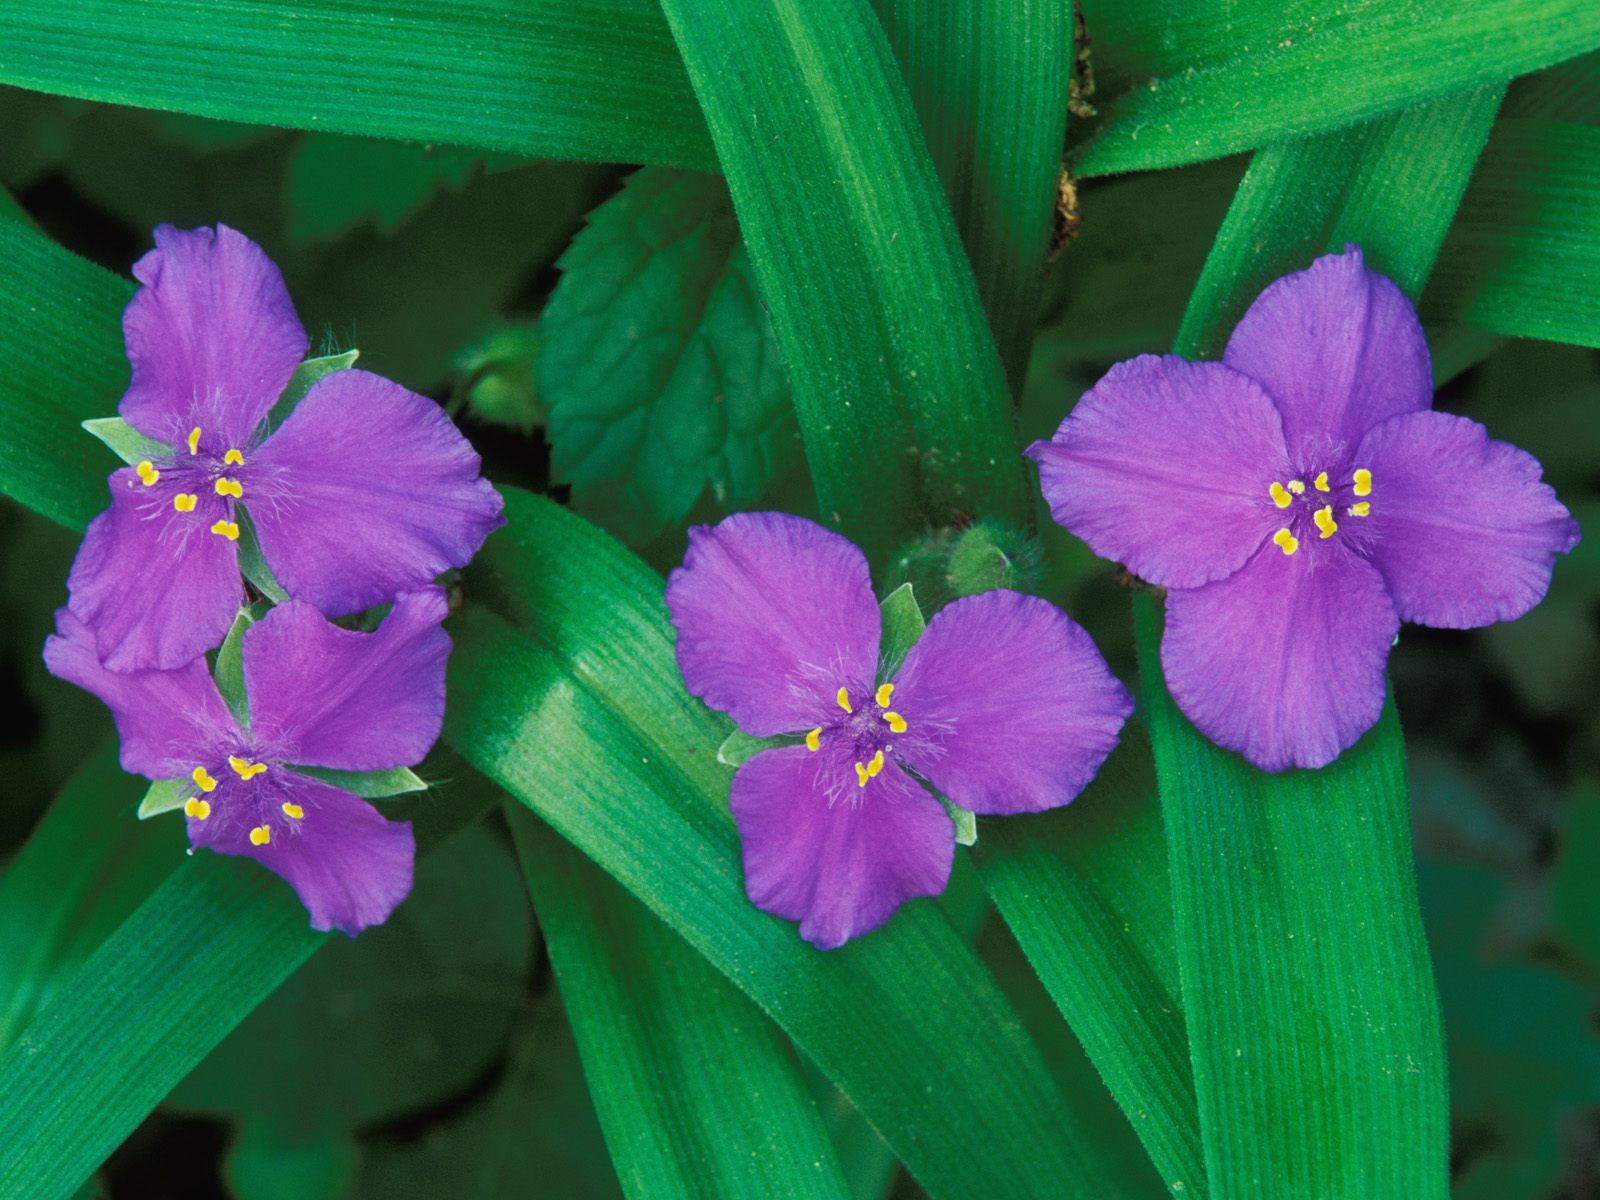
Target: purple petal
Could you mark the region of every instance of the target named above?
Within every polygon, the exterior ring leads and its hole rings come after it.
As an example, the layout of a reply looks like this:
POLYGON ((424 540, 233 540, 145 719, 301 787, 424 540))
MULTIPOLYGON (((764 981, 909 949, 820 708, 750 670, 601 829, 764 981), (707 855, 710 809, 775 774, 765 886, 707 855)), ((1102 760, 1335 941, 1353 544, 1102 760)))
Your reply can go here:
POLYGON ((113 672, 100 664, 91 629, 64 608, 56 612, 57 633, 46 639, 43 656, 49 672, 95 695, 110 708, 120 737, 120 760, 124 770, 156 780, 182 777, 210 757, 215 745, 235 743, 242 735, 200 657, 177 669, 113 672))
POLYGON ((853 763, 827 746, 815 753, 795 746, 761 752, 740 767, 731 786, 731 807, 740 830, 747 894, 760 909, 800 923, 800 935, 821 949, 831 949, 882 924, 906 899, 943 892, 953 861, 954 829, 942 805, 891 762, 863 788, 857 786, 853 763))
POLYGON ((1296 462, 1311 461, 1333 450, 1354 446, 1370 427, 1394 415, 1430 408, 1432 393, 1430 355, 1413 305, 1393 282, 1365 267, 1359 247, 1349 246, 1343 254, 1320 257, 1308 269, 1280 278, 1262 292, 1233 331, 1224 356, 1224 362, 1258 381, 1274 399, 1282 416, 1286 444, 1296 462))
POLYGON ((665 599, 677 632, 677 661, 689 691, 757 737, 804 730, 839 712, 834 699, 841 686, 857 698, 873 688, 882 623, 864 554, 847 539, 808 520, 780 513, 734 514, 713 527, 694 527, 683 565, 669 576, 665 599))
POLYGON ((1278 414, 1270 399, 1253 381, 1220 364, 1146 355, 1116 365, 1081 399, 1050 442, 1036 442, 1026 453, 1040 465, 1041 485, 1055 520, 1087 543, 1102 557, 1122 562, 1137 575, 1164 586, 1194 586, 1230 575, 1248 559, 1273 527, 1270 486, 1286 477, 1287 463, 1278 414))
POLYGON ((424 757, 440 733, 445 697, 445 666, 451 641, 440 625, 448 609, 442 589, 430 588, 401 595, 375 632, 359 633, 330 624, 313 605, 294 599, 278 606, 245 633, 241 654, 254 738, 283 761, 346 770, 379 770, 412 765, 424 757))
POLYGON ((1068 803, 1085 787, 1118 741, 1118 732, 1134 707, 1130 695, 1111 673, 1087 632, 1046 600, 1001 589, 955 601, 936 615, 909 654, 895 681, 890 708, 907 722, 906 732, 892 739, 897 753, 959 806, 980 813, 1011 813, 1043 810, 1068 803))
POLYGON ((1556 555, 1569 552, 1579 541, 1579 527, 1542 479, 1539 461, 1511 444, 1490 439, 1484 427, 1463 417, 1421 411, 1394 418, 1374 428, 1361 443, 1353 465, 1371 471, 1370 515, 1362 521, 1361 532, 1371 538, 1372 554, 1402 619, 1439 627, 1468 628, 1520 617, 1543 598, 1549 585, 1556 555))
POLYGON ((192 846, 252 858, 288 881, 307 909, 314 930, 338 929, 351 936, 386 919, 411 890, 415 849, 410 823, 388 821, 373 806, 342 788, 274 767, 259 779, 245 783, 228 778, 209 798, 212 814, 204 821, 191 816, 186 821, 192 846), (251 830, 268 829, 266 844, 251 841, 251 830), (284 811, 284 804, 296 807, 302 815, 295 818, 284 811))
POLYGON ((357 369, 331 373, 320 380, 254 456, 247 505, 257 529, 264 558, 286 590, 333 617, 373 606, 403 591, 430 583, 446 569, 465 567, 489 534, 503 524, 501 497, 480 474, 481 459, 436 403, 380 377, 357 369))
POLYGON ((118 409, 123 418, 145 435, 177 446, 199 425, 204 444, 220 454, 232 447, 244 448, 307 352, 308 342, 277 267, 254 242, 224 225, 185 231, 163 225, 154 231, 156 248, 137 261, 132 272, 142 284, 124 314, 123 324, 133 380, 118 409))
POLYGON ((111 507, 91 522, 68 577, 69 607, 77 618, 94 629, 101 658, 111 670, 179 668, 222 642, 244 598, 235 541, 209 531, 213 522, 228 515, 225 500, 201 493, 194 511, 180 514, 172 505, 177 490, 162 482, 146 489, 132 468, 123 468, 110 475, 111 507))
POLYGON ((1237 575, 1201 588, 1168 592, 1166 629, 1161 654, 1164 674, 1174 700, 1199 730, 1218 745, 1238 751, 1263 770, 1324 766, 1375 724, 1385 699, 1384 668, 1400 623, 1377 569, 1341 546, 1304 546, 1290 557, 1269 544, 1237 575))

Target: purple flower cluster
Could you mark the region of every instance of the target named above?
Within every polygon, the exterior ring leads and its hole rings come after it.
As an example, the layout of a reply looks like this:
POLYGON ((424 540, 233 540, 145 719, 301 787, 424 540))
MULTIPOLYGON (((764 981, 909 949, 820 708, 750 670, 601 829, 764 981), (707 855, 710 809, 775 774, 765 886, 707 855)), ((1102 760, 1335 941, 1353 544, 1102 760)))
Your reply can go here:
POLYGON ((391 822, 352 792, 289 769, 288 764, 351 771, 384 770, 418 763, 438 736, 444 704, 445 598, 431 583, 445 569, 464 566, 502 519, 500 497, 481 476, 478 456, 434 403, 374 374, 355 370, 335 371, 318 380, 275 430, 266 421, 309 346, 278 269, 254 242, 221 225, 187 232, 163 226, 133 272, 142 285, 123 316, 132 381, 118 409, 124 421, 165 450, 110 476, 111 506, 91 523, 69 577, 70 598, 44 651, 50 670, 105 700, 118 722, 124 768, 155 780, 183 780, 191 845, 255 858, 293 884, 319 929, 358 930, 384 920, 410 889, 413 851, 410 826, 391 822), (270 571, 290 597, 244 633, 242 649, 249 728, 237 722, 212 681, 203 656, 223 641, 246 597, 238 557, 246 514, 270 571), (351 633, 327 620, 393 601, 393 608, 374 634, 351 633))

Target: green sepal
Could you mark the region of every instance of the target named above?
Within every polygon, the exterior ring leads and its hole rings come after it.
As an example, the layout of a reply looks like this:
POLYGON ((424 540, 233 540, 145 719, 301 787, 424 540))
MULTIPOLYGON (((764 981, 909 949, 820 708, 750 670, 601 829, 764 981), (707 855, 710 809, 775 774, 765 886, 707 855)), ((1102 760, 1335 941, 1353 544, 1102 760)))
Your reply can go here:
POLYGON ((926 624, 921 608, 915 596, 912 584, 908 581, 897 588, 880 602, 882 625, 881 654, 883 662, 882 675, 891 677, 898 669, 910 649, 920 637, 926 624))
POLYGON ((240 528, 240 536, 237 546, 239 569, 246 579, 262 596, 275 603, 281 603, 289 599, 287 592, 277 580, 260 549, 259 537, 247 510, 240 508, 234 511, 240 528))
POLYGON ((119 416, 86 420, 81 422, 82 428, 106 445, 127 464, 134 465, 142 461, 152 461, 171 456, 174 449, 167 444, 145 437, 119 416))
POLYGON ((332 372, 352 368, 359 355, 359 350, 352 349, 343 353, 306 359, 296 367, 283 391, 268 416, 269 426, 275 428, 284 421, 316 382, 332 372))
POLYGON ((737 767, 764 750, 796 744, 801 740, 792 736, 778 736, 757 738, 736 729, 729 734, 717 751, 717 761, 728 766, 737 767))
POLYGON ((430 785, 408 768, 403 767, 387 770, 354 772, 296 765, 291 768, 294 772, 321 780, 366 799, 378 799, 426 790, 430 785))
POLYGON ((190 781, 186 779, 160 780, 151 784, 141 802, 137 811, 137 818, 141 821, 173 810, 182 808, 189 796, 190 781))
POLYGON ((214 677, 219 690, 235 718, 243 728, 248 729, 249 723, 248 701, 245 688, 242 661, 242 637, 247 630, 268 611, 269 606, 264 602, 241 608, 216 655, 214 677))
POLYGON ((955 827, 955 840, 957 845, 968 846, 975 845, 978 839, 975 813, 957 806, 940 792, 933 792, 944 806, 955 827))

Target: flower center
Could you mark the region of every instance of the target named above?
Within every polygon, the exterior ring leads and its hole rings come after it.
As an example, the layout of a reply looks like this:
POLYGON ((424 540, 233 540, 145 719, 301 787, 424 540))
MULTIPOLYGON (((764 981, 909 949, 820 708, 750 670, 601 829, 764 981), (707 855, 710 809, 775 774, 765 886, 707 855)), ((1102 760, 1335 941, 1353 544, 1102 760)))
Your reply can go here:
MULTIPOLYGON (((204 823, 212 817, 213 807, 209 798, 220 786, 217 778, 203 764, 195 766, 189 776, 197 791, 186 799, 183 810, 187 817, 204 823)), ((234 797, 230 802, 237 801, 255 805, 257 823, 250 827, 248 837, 251 844, 259 847, 270 844, 273 830, 271 821, 265 816, 263 800, 277 798, 269 788, 265 793, 248 788, 245 793, 234 797)), ((248 783, 269 771, 269 763, 230 753, 226 758, 227 767, 241 783, 248 783)), ((284 800, 277 808, 289 821, 300 821, 305 815, 303 807, 290 800, 284 800)))
POLYGON ((858 787, 865 788, 869 780, 880 774, 885 764, 885 751, 893 752, 890 736, 905 733, 908 727, 904 718, 889 707, 895 684, 885 682, 876 689, 871 707, 864 707, 858 713, 850 698, 848 688, 841 685, 836 694, 836 702, 843 714, 826 725, 820 725, 806 734, 805 743, 810 752, 820 750, 824 737, 831 741, 848 739, 853 746, 858 787))
POLYGON ((1366 498, 1372 491, 1372 473, 1367 468, 1356 468, 1347 482, 1331 483, 1328 471, 1318 471, 1309 487, 1303 479, 1293 478, 1286 484, 1274 481, 1267 490, 1276 509, 1283 510, 1288 523, 1274 534, 1272 540, 1286 556, 1293 556, 1300 548, 1302 539, 1326 540, 1335 536, 1339 529, 1339 516, 1364 518, 1370 515, 1371 504, 1366 498))
POLYGON ((195 514, 202 495, 208 492, 223 499, 225 513, 208 528, 212 534, 237 542, 240 534, 239 525, 233 518, 232 502, 243 498, 243 485, 236 468, 244 466, 244 454, 237 448, 230 448, 219 458, 213 453, 200 453, 201 427, 195 426, 186 439, 188 458, 176 456, 158 466, 150 460, 141 461, 135 468, 141 484, 147 488, 154 487, 164 476, 178 489, 172 496, 173 509, 180 514, 195 514))

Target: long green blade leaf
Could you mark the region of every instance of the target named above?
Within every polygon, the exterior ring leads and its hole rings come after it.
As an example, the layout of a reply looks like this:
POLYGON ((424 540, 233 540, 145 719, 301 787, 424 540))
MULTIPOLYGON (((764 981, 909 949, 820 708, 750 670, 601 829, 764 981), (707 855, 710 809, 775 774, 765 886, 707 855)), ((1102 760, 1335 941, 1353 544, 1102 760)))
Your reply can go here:
MULTIPOLYGON (((1443 1197, 1448 1190, 1448 1107, 1437 1002, 1415 894, 1401 732, 1391 704, 1379 726, 1326 770, 1267 775, 1211 744, 1180 716, 1161 681, 1155 602, 1145 595, 1136 599, 1139 653, 1169 846, 1182 981, 1208 1175, 1213 1195, 1277 1197, 1286 1195, 1443 1197)), ((1433 261, 1498 102, 1498 89, 1489 89, 1389 119, 1373 129, 1261 152, 1245 176, 1185 321, 1180 351, 1215 345, 1262 279, 1305 264, 1307 240, 1362 243, 1375 264, 1415 294, 1433 261)))
POLYGON ((507 805, 507 812, 608 1146, 626 1195, 641 1200, 719 1196, 842 1200, 849 1195, 830 1142, 790 1047, 755 1005, 597 867, 521 806, 507 805))
POLYGON ((791 927, 753 908, 744 893, 736 832, 726 806, 731 771, 715 759, 727 728, 686 695, 677 673, 657 575, 605 535, 547 501, 508 490, 508 527, 493 539, 468 576, 469 593, 508 614, 516 625, 473 605, 456 619, 448 741, 594 860, 756 1001, 854 1102, 931 1195, 940 1198, 986 1194, 1051 1197, 1112 1194, 1071 1113, 993 980, 934 904, 912 902, 883 929, 831 953, 816 952, 791 927))
POLYGON ((356 6, 341 0, 283 0, 195 5, 192 0, 10 0, 0 8, 0 82, 70 96, 274 125, 465 145, 551 158, 713 166, 710 146, 670 37, 650 0, 369 0, 356 6))
POLYGON ((1004 377, 970 271, 905 87, 877 18, 864 0, 665 0, 663 5, 713 135, 789 375, 821 513, 872 551, 883 550, 921 516, 941 524, 960 511, 1022 516, 1024 495, 1004 377))
POLYGON ((1074 169, 1085 176, 1173 166, 1329 131, 1469 88, 1499 82, 1600 47, 1600 9, 1587 0, 1529 0, 1513 5, 1497 0, 1361 0, 1333 15, 1322 6, 1255 0, 1219 7, 1164 0, 1134 5, 1092 0, 1084 8, 1101 57, 1120 51, 1139 60, 1148 73, 1106 108, 1103 129, 1081 150, 1074 169))

